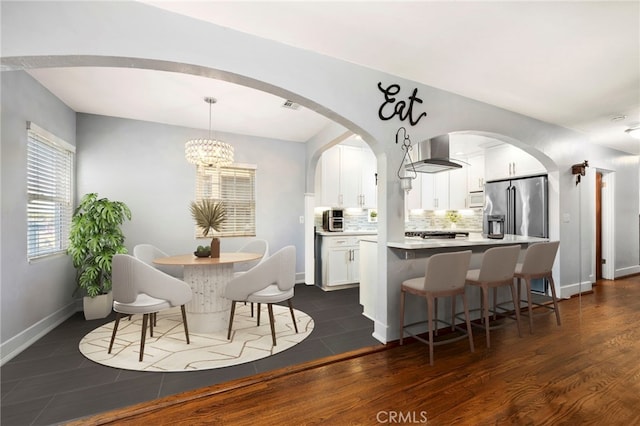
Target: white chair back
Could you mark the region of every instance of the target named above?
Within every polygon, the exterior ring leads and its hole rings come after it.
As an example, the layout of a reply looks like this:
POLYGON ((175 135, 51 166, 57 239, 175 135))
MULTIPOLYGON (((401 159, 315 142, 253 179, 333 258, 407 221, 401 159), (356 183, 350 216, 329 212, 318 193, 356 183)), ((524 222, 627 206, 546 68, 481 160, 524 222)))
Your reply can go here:
POLYGON ((523 274, 537 274, 550 273, 552 269, 559 246, 559 241, 555 241, 551 242, 543 242, 532 244, 527 248, 521 270, 519 272, 523 274))
POLYGON ((466 251, 436 254, 428 258, 426 265, 424 286, 425 284, 425 291, 436 292, 453 290, 465 287, 465 280, 469 266, 472 252, 466 251))
POLYGON ((257 253, 263 254, 261 258, 253 261, 238 263, 234 264, 234 273, 245 272, 259 264, 265 261, 269 256, 269 250, 268 241, 261 239, 255 239, 250 241, 238 250, 236 252, 257 253))
POLYGON ((520 251, 520 245, 513 245, 511 246, 491 248, 485 251, 482 258, 482 262, 479 274, 479 281, 488 282, 500 282, 513 278, 520 251))
POLYGON ((133 256, 147 264, 172 276, 179 279, 183 279, 183 267, 175 265, 157 265, 153 263, 154 259, 170 256, 158 248, 150 244, 137 244, 133 250, 133 256))

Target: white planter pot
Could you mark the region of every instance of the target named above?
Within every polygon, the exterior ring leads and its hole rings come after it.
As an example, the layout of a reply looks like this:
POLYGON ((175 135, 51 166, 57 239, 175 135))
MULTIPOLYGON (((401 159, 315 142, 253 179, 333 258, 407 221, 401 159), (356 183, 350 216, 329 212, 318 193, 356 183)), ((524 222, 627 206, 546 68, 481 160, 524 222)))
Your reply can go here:
POLYGON ((113 297, 111 291, 109 293, 97 296, 93 298, 89 297, 83 297, 83 307, 84 315, 86 320, 100 319, 107 317, 111 313, 113 304, 113 297))

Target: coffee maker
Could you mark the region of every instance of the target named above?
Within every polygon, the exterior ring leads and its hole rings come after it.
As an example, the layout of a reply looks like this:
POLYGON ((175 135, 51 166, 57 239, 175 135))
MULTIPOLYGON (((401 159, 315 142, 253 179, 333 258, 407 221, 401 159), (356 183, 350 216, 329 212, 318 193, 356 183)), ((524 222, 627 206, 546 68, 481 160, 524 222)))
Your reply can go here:
POLYGON ((504 239, 504 227, 505 215, 487 215, 487 238, 494 239, 504 239))

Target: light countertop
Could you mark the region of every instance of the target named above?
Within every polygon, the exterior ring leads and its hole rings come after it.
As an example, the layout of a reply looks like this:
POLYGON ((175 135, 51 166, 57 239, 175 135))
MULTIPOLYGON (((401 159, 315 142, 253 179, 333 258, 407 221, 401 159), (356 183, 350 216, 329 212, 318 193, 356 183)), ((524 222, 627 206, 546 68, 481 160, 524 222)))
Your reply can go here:
POLYGON ((377 236, 377 231, 373 230, 365 231, 367 230, 351 230, 331 232, 322 230, 323 231, 316 231, 317 234, 323 236, 335 237, 348 236, 377 236))
MULTIPOLYGON (((507 234, 503 239, 490 239, 480 233, 470 233, 468 237, 460 237, 453 239, 434 239, 406 238, 401 241, 388 241, 387 247, 409 250, 459 247, 467 247, 491 245, 528 244, 538 242, 549 241, 548 238, 531 237, 507 234)), ((377 236, 364 236, 360 241, 377 242, 377 236)))

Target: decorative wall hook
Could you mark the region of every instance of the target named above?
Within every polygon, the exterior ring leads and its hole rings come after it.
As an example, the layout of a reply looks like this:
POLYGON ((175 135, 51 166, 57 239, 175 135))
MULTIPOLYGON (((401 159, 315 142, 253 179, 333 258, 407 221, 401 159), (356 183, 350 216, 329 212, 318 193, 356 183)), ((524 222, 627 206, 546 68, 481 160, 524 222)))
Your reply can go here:
POLYGON ((586 171, 586 167, 588 167, 588 161, 586 160, 582 163, 580 163, 572 165, 572 174, 577 176, 576 177, 576 185, 578 185, 579 184, 581 180, 581 176, 585 176, 586 171))

